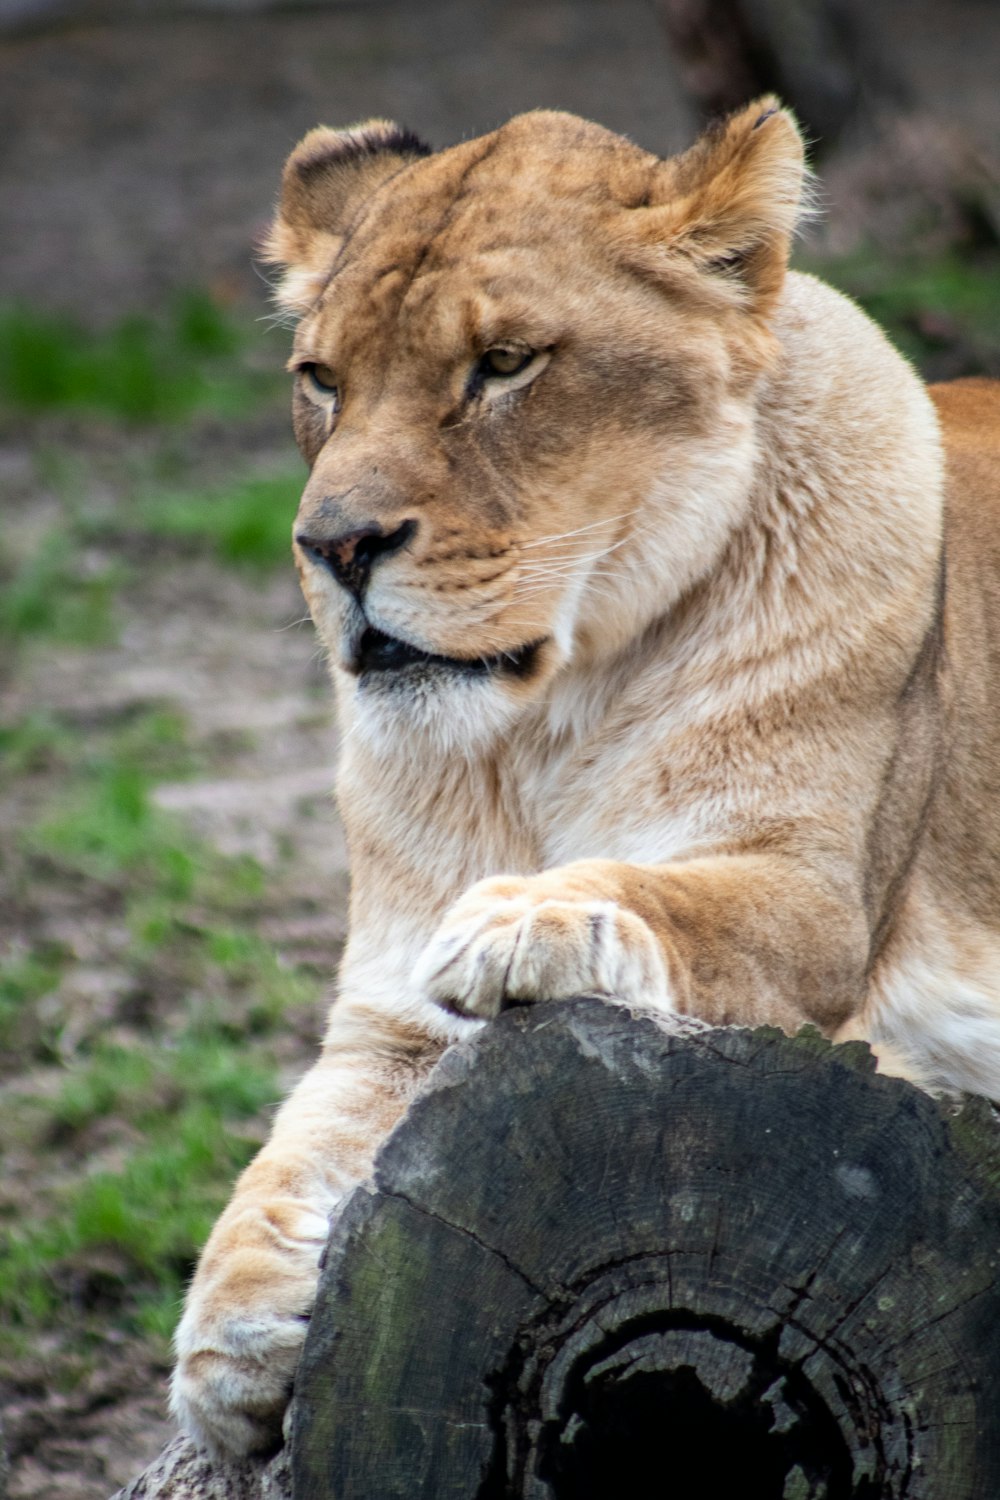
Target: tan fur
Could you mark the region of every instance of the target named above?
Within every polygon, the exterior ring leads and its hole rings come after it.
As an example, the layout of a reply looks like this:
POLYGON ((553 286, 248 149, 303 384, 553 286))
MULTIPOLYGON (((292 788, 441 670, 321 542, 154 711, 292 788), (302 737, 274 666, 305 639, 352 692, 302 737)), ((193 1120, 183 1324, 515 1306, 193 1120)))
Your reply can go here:
POLYGON ((1000 1093, 1000 778, 998 392, 986 383, 935 391, 951 468, 946 504, 936 410, 911 370, 856 308, 815 279, 785 273, 804 170, 795 122, 767 99, 727 121, 678 160, 663 162, 590 123, 550 112, 521 116, 491 135, 431 156, 388 123, 310 134, 289 161, 271 244, 286 307, 301 315, 295 345, 297 438, 312 468, 294 529, 302 584, 330 658, 344 738, 337 787, 352 857, 351 934, 321 1058, 278 1115, 272 1140, 245 1174, 206 1247, 178 1335, 174 1406, 186 1427, 215 1450, 241 1453, 274 1442, 303 1331, 328 1220, 445 1045, 510 1003, 594 992, 643 1008, 690 1011, 716 1023, 818 1024, 829 1036, 871 1038, 887 1066, 933 1085, 1000 1093), (392 538, 359 602, 326 565, 374 535, 392 538), (388 637, 437 658, 490 661, 480 672, 424 657, 396 670, 374 670, 364 644, 388 637), (492 348, 513 371, 499 376, 484 358, 492 348))

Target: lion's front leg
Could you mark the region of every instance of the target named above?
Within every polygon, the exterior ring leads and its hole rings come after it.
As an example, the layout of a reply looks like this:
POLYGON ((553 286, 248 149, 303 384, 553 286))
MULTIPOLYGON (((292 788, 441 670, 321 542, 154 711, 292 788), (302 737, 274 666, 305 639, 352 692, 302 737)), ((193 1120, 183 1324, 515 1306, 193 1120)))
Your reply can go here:
POLYGON ((328 1043, 322 1057, 299 1084, 278 1115, 272 1137, 240 1179, 201 1256, 175 1339, 177 1361, 172 1384, 171 1408, 185 1432, 220 1458, 269 1451, 280 1442, 281 1423, 315 1295, 320 1257, 328 1236, 331 1215, 349 1190, 369 1174, 377 1147, 399 1118, 437 1053, 432 1046, 416 1057, 382 1051, 340 1050, 328 1043))
POLYGON ((676 1009, 714 1024, 776 1024, 791 1032, 810 1021, 832 1035, 862 1009, 869 937, 863 911, 850 881, 830 879, 816 862, 751 849, 656 866, 597 859, 577 862, 525 878, 504 877, 480 881, 453 905, 421 958, 416 977, 426 995, 452 1011, 489 1018, 509 1004, 596 992, 630 1004, 676 1009))
POLYGON ((587 878, 580 868, 570 867, 530 877, 502 877, 479 881, 451 908, 421 959, 415 978, 424 993, 450 1010, 485 1019, 493 1018, 508 1004, 594 993, 666 1010, 671 1004, 662 947, 648 924, 598 882, 587 878))

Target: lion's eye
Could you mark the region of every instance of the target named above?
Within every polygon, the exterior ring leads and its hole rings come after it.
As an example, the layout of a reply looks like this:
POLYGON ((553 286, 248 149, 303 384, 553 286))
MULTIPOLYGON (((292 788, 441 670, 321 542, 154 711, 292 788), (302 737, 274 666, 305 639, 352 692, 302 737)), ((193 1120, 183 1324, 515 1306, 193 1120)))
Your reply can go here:
POLYGON ((331 367, 321 363, 308 362, 299 366, 299 371, 311 392, 325 402, 337 403, 339 395, 336 376, 331 367))
POLYGON ((486 351, 480 362, 480 370, 483 376, 508 377, 515 375, 527 367, 534 357, 534 352, 498 347, 486 351))
POLYGON ((465 393, 468 400, 486 404, 496 401, 503 407, 506 403, 504 398, 520 391, 534 380, 548 364, 552 356, 552 348, 538 350, 497 345, 488 349, 476 359, 469 372, 465 393))

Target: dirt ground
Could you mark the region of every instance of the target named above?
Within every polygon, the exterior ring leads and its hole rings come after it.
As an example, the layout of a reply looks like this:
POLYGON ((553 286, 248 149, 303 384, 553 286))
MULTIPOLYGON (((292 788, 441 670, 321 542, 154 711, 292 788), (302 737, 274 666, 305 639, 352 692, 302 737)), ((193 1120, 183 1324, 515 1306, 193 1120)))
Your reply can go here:
MULTIPOLYGON (((335 747, 325 681, 291 572, 260 582, 203 561, 150 559, 139 585, 119 598, 119 640, 104 647, 54 654, 36 649, 25 657, 2 692, 2 717, 9 722, 41 704, 83 739, 153 707, 180 712, 192 747, 202 752, 208 773, 156 786, 156 803, 189 819, 196 833, 227 855, 251 855, 269 878, 267 895, 256 915, 257 931, 291 963, 305 963, 319 975, 333 975, 343 934, 346 885, 344 844, 328 793, 335 747)), ((121 1336, 112 1308, 103 1349, 92 1341, 89 1359, 63 1362, 57 1335, 0 1366, 5 1396, 4 1427, 13 1467, 10 1497, 99 1497, 124 1483, 158 1451, 172 1431, 164 1416, 164 1346, 121 1336)), ((114 1031, 126 1045, 169 1023, 177 1003, 168 975, 141 993, 121 929, 121 909, 99 886, 37 873, 25 884, 13 859, 0 876, 0 941, 54 945, 73 955, 50 1002, 58 1013, 60 1046, 67 1064, 102 1031, 114 1031)), ((82 1168, 73 1152, 54 1146, 42 1161, 34 1143, 26 1153, 15 1139, 5 1153, 3 1207, 27 1211, 82 1168)), ((60 794, 58 771, 0 791, 0 818, 9 837, 60 794)), ((314 1048, 320 1018, 318 1009, 281 1048, 280 1067, 286 1084, 302 1071, 314 1048)), ((0 1093, 29 1090, 41 1099, 59 1086, 59 1062, 38 1065, 31 1079, 5 1071, 0 1093)), ((115 1134, 94 1146, 94 1162, 114 1161, 123 1144, 115 1134)))
MULTIPOLYGON (((3 295, 99 324, 139 308, 158 307, 179 287, 205 287, 223 303, 264 316, 267 293, 249 253, 266 220, 287 150, 309 126, 387 113, 440 143, 479 133, 517 110, 545 105, 586 113, 663 153, 682 147, 696 128, 651 7, 642 0, 520 0, 336 3, 324 8, 248 17, 160 12, 158 18, 0 36, 0 286, 3 295)), ((164 706, 183 715, 199 771, 156 785, 157 806, 186 818, 199 837, 227 856, 251 855, 269 882, 254 918, 257 932, 289 963, 332 976, 344 930, 346 879, 344 842, 329 798, 335 740, 324 674, 290 567, 261 577, 164 547, 131 558, 111 640, 77 648, 39 643, 0 666, 0 722, 12 724, 41 709, 82 737, 164 706)), ((163 1408, 164 1345, 121 1334, 110 1316, 83 1374, 62 1382, 58 1334, 0 1360, 11 1500, 98 1500, 130 1478, 161 1448, 171 1430, 163 1408)), ((0 944, 50 943, 71 954, 54 1001, 66 1049, 115 1027, 127 1041, 137 1000, 134 977, 122 960, 121 913, 95 885, 25 874, 11 851, 18 835, 58 793, 65 767, 0 784, 0 944)), ((131 474, 148 460, 149 435, 88 417, 7 418, 0 425, 0 504, 7 543, 25 554, 63 515, 67 462, 79 478, 78 511, 127 507, 131 474)), ((998 30, 986 0, 965 0, 953 10, 925 2, 910 7, 905 27, 889 0, 878 0, 873 12, 926 103, 982 141, 996 128, 995 70, 984 62, 998 30)), ((273 473, 295 465, 281 401, 275 399, 229 429, 221 419, 201 419, 183 440, 185 473, 209 484, 230 472, 273 473)), ((43 1160, 14 1140, 5 1154, 3 1199, 10 1215, 52 1178, 86 1170, 65 1151, 43 1160)), ((321 1022, 318 1004, 300 1018, 276 1053, 283 1082, 306 1066, 321 1022)), ((147 994, 142 1026, 168 1028, 178 999, 165 984, 147 994)), ((29 1083, 40 1098, 57 1088, 61 1064, 50 1059, 29 1083)), ((26 1087, 10 1057, 0 1072, 0 1091, 26 1087)), ((121 1146, 114 1138, 94 1148, 112 1156, 121 1146)))
POLYGON ((692 126, 651 9, 640 0, 509 0, 478 4, 441 0, 422 6, 387 0, 351 4, 335 2, 322 10, 238 20, 222 15, 126 23, 23 38, 0 48, 0 134, 7 145, 0 175, 6 202, 0 252, 4 292, 106 315, 158 298, 174 285, 210 285, 235 295, 259 296, 248 252, 271 210, 284 157, 304 131, 319 122, 341 123, 382 114, 399 119, 437 145, 477 134, 520 110, 546 105, 589 114, 663 152, 681 147, 692 126))

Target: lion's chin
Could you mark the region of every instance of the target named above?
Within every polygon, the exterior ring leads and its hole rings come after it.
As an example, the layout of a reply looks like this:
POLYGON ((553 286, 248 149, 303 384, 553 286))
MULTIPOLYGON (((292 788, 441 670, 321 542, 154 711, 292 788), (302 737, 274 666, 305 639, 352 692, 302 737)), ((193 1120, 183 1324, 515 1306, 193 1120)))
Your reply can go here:
POLYGON ((507 733, 534 697, 533 686, 546 678, 546 640, 535 641, 511 651, 483 657, 453 657, 430 653, 369 626, 360 636, 344 669, 355 679, 351 716, 353 733, 381 755, 403 750, 411 754, 414 734, 429 743, 435 753, 467 755, 487 750, 507 733))

